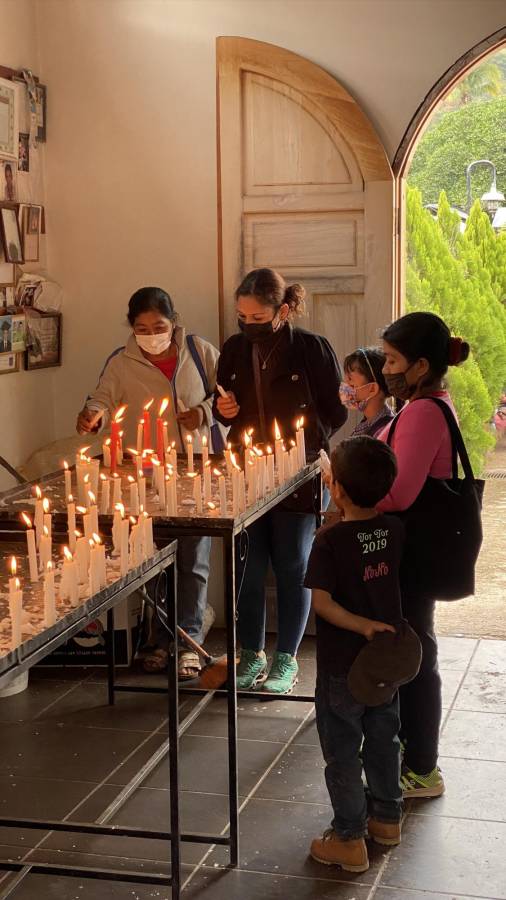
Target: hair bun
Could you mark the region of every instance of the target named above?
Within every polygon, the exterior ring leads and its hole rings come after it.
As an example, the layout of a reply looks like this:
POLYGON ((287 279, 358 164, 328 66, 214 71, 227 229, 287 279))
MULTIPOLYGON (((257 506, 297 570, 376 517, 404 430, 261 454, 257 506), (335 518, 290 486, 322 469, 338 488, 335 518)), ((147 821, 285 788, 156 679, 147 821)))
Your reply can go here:
POLYGON ((448 362, 450 366, 456 366, 468 359, 470 349, 469 344, 459 337, 451 337, 449 343, 448 362))
POLYGON ((304 303, 306 295, 306 291, 303 285, 299 283, 296 283, 286 287, 283 301, 289 305, 291 312, 298 313, 302 313, 304 308, 304 303))

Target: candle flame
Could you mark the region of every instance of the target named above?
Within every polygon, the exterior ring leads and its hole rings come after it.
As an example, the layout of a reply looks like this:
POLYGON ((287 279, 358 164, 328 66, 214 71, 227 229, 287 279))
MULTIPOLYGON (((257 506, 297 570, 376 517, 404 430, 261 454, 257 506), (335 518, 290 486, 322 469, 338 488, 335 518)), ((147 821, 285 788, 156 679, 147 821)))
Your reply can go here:
POLYGON ((266 449, 266 453, 268 454, 272 454, 273 451, 271 446, 269 445, 267 445, 266 449))
POLYGON ((79 539, 82 536, 80 531, 76 529, 74 531, 75 536, 79 539))
POLYGON ((111 444, 111 438, 107 438, 104 443, 105 445, 109 447, 111 444))
POLYGON ((133 456, 135 456, 134 457, 139 455, 136 449, 131 448, 127 448, 127 452, 133 456))
POLYGON ((126 409, 127 409, 127 405, 122 405, 124 406, 119 407, 117 411, 115 413, 113 418, 113 422, 117 424, 118 424, 122 421, 123 415, 126 409))
POLYGON ((100 479, 103 483, 104 482, 108 481, 108 479, 106 475, 102 473, 100 473, 100 479))
POLYGON ((198 473, 194 472, 188 472, 187 475, 188 478, 193 479, 197 477, 198 475, 198 473))
POLYGON ((164 398, 161 402, 159 409, 159 417, 161 418, 163 415, 168 406, 169 402, 169 398, 164 398))
POLYGON ((116 472, 115 471, 112 475, 113 478, 116 479, 120 478, 119 474, 116 472))
POLYGON ((210 467, 211 465, 211 461, 209 460, 208 459, 204 465, 204 468, 210 467))
POLYGON ((77 512, 83 515, 87 514, 88 510, 85 507, 79 506, 76 507, 77 512))
POLYGON ((63 462, 63 466, 65 470, 67 470, 69 469, 69 465, 67 461, 65 459, 63 462))
POLYGON ((20 580, 16 576, 15 583, 16 590, 19 590, 20 588, 20 580))
POLYGON ((154 401, 154 398, 152 398, 149 402, 145 404, 143 408, 145 412, 149 411, 154 401))
POLYGON ((47 527, 47 526, 44 525, 43 528, 43 532, 44 536, 49 537, 49 531, 47 527))
POLYGON ((202 438, 202 445, 203 447, 207 447, 208 445, 208 440, 206 435, 203 435, 202 438))
POLYGON ((132 516, 130 516, 130 523, 134 526, 138 525, 136 519, 132 516))
POLYGON ((135 482, 135 480, 133 476, 129 475, 126 477, 130 484, 134 484, 135 482))
POLYGON ((144 513, 144 507, 141 503, 139 508, 140 510, 140 515, 143 515, 144 513))
POLYGON ((12 556, 11 558, 10 567, 12 577, 16 576, 17 570, 17 561, 15 556, 12 556))
POLYGON ((21 512, 21 517, 26 526, 31 529, 32 528, 32 524, 31 520, 29 516, 23 512, 22 514, 21 512))
POLYGON ((71 561, 73 560, 73 556, 68 547, 64 546, 63 550, 66 560, 71 561))
POLYGON ((292 439, 290 439, 290 445, 292 448, 296 446, 296 442, 292 439))
POLYGON ((48 561, 46 564, 46 570, 47 572, 51 572, 53 568, 53 565, 51 561, 48 561))
POLYGON ((147 457, 153 454, 154 452, 153 448, 147 448, 143 450, 143 455, 142 453, 143 458, 147 457))
POLYGON ((91 549, 94 549, 95 545, 94 541, 90 538, 88 541, 89 545, 91 549))
POLYGON ((42 492, 39 486, 38 485, 35 487, 35 491, 37 499, 40 500, 42 497, 42 492))
POLYGON ((193 439, 191 434, 187 435, 186 440, 187 444, 190 445, 193 443, 193 439))
POLYGON ((95 533, 93 533, 92 536, 95 543, 95 544, 99 545, 103 542, 101 542, 101 538, 95 533))
POLYGON ((216 509, 216 504, 211 501, 208 501, 207 504, 207 508, 208 506, 209 510, 213 510, 216 509))
POLYGON ((244 432, 243 439, 244 446, 247 448, 251 442, 251 438, 249 433, 246 429, 244 432))
POLYGON ((213 474, 214 474, 218 477, 223 477, 223 473, 218 469, 217 468, 213 469, 213 474))
POLYGON ((81 448, 79 451, 80 456, 85 457, 86 451, 90 449, 91 445, 81 448))
POLYGON ((263 452, 259 447, 255 446, 253 449, 253 451, 257 457, 261 457, 263 456, 263 452))
POLYGON ((231 442, 228 442, 227 445, 227 450, 231 452, 232 446, 231 442))
POLYGON ((277 440, 281 440, 281 434, 276 418, 274 421, 274 427, 275 439, 277 440))
POLYGON ((49 513, 49 500, 46 498, 44 498, 42 502, 43 508, 44 513, 47 514, 49 513))
POLYGON ((94 505, 96 501, 95 495, 91 490, 89 491, 88 492, 88 496, 92 505, 94 505))
POLYGON ((155 456, 153 456, 151 460, 153 466, 158 467, 161 465, 161 464, 157 457, 155 456))
POLYGON ((90 475, 87 473, 84 477, 83 482, 84 480, 84 484, 89 484, 90 482, 90 475))
POLYGON ((68 502, 69 504, 74 502, 74 498, 72 494, 69 494, 68 497, 68 502))
POLYGON ((125 514, 125 507, 123 503, 116 503, 116 505, 113 509, 117 509, 122 519, 125 514))

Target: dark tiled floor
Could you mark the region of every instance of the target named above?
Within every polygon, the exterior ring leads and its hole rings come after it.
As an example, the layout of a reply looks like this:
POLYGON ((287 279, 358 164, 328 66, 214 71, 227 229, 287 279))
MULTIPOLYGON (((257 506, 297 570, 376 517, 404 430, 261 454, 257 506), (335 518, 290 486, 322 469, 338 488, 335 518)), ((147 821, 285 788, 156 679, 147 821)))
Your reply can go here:
MULTIPOLYGON (((241 822, 241 864, 238 870, 227 869, 227 851, 207 845, 183 844, 184 897, 195 900, 401 900, 506 900, 506 642, 443 637, 440 642, 445 714, 440 752, 448 792, 437 800, 412 802, 407 810, 402 845, 389 852, 372 846, 370 871, 357 876, 320 866, 308 858, 308 842, 328 825, 329 813, 320 751, 311 704, 251 699, 239 700, 239 738, 241 822)), ((95 821, 166 738, 166 703, 163 696, 118 694, 115 708, 107 707, 104 670, 42 670, 32 672, 28 692, 0 702, 0 815, 95 821)), ((208 833, 227 832, 227 713, 224 699, 215 699, 181 739, 181 810, 183 829, 208 833)), ((168 849, 164 841, 78 835, 6 828, 0 830, 0 858, 44 862, 168 873, 168 849)), ((31 874, 8 895, 16 900, 170 900, 168 888, 31 874)), ((161 762, 110 821, 115 824, 169 830, 169 798, 166 760, 161 762)), ((314 682, 314 645, 308 638, 302 647, 299 693, 312 693, 314 682)), ((164 683, 133 670, 121 672, 121 681, 164 683)), ((12 876, 4 876, 0 889, 2 899, 12 876)), ((196 701, 185 698, 182 718, 196 701)))

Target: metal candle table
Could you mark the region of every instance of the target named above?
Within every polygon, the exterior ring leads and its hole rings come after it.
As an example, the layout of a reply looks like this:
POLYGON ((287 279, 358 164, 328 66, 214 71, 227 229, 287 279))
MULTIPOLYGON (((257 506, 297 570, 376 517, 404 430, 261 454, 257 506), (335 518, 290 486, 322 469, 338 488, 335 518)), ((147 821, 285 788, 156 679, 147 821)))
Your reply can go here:
MULTIPOLYGON (((217 691, 207 691, 193 687, 179 687, 179 693, 203 695, 197 705, 184 720, 179 730, 179 736, 190 726, 216 693, 227 695, 228 728, 229 821, 230 825, 229 836, 199 833, 181 834, 181 841, 230 846, 230 866, 237 867, 239 860, 239 820, 237 717, 237 696, 256 696, 254 691, 236 691, 236 554, 237 544, 253 523, 309 483, 313 483, 313 507, 318 518, 321 507, 321 490, 320 463, 317 461, 306 466, 238 516, 222 517, 215 508, 196 516, 190 505, 183 507, 180 515, 169 517, 159 511, 154 500, 154 492, 148 493, 147 511, 153 518, 155 539, 158 544, 184 536, 207 536, 222 539, 223 553, 228 679, 225 689, 217 691)), ((11 527, 21 529, 19 513, 32 494, 33 485, 22 485, 3 495, 0 501, 0 528, 3 519, 9 522, 11 527)), ((42 491, 52 498, 54 522, 65 528, 66 523, 63 477, 61 472, 39 481, 42 491)), ((114 802, 114 811, 118 810, 170 750, 170 740, 159 748, 143 768, 121 792, 114 802)), ((115 683, 114 665, 110 665, 108 674, 109 702, 113 704, 115 692, 165 693, 166 688, 115 683)), ((297 695, 276 695, 277 700, 306 702, 315 698, 297 695)), ((112 516, 100 516, 101 531, 111 530, 112 516)), ((126 489, 128 474, 132 473, 133 467, 126 466, 121 469, 122 479, 126 489)), ((173 900, 179 897, 173 861, 173 900)), ((179 469, 183 481, 185 459, 178 459, 179 469)), ((270 695, 262 692, 264 700, 270 695)))
MULTIPOLYGON (((149 884, 172 885, 174 899, 180 896, 180 826, 179 815, 177 654, 174 640, 170 649, 168 671, 169 776, 171 800, 170 832, 166 832, 68 821, 36 820, 0 817, 0 827, 58 831, 106 836, 124 836, 152 839, 164 839, 170 842, 172 868, 170 877, 156 873, 143 873, 42 863, 0 860, 0 869, 19 873, 2 889, 2 898, 9 897, 29 873, 120 881, 149 884)), ((111 681, 114 664, 113 610, 121 601, 162 572, 171 577, 173 585, 172 601, 167 610, 168 626, 172 634, 176 635, 175 566, 177 542, 172 541, 160 551, 125 576, 109 582, 107 586, 74 608, 66 608, 64 614, 50 628, 43 628, 16 648, 0 655, 0 688, 41 660, 103 613, 108 616, 107 639, 108 664, 111 681)), ((3 523, 0 533, 0 557, 15 555, 22 569, 27 572, 26 542, 22 534, 9 532, 3 523)), ((37 600, 42 607, 42 588, 40 584, 30 589, 29 602, 32 613, 37 609, 37 600)))

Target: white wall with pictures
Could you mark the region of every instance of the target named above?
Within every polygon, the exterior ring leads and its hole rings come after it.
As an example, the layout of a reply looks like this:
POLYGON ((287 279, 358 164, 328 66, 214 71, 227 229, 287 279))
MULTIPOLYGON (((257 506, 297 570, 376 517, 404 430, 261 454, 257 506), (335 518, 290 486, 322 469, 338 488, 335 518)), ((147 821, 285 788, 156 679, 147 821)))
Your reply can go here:
MULTIPOLYGON (((15 466, 19 466, 37 448, 54 440, 55 432, 53 368, 37 371, 24 371, 24 351, 0 352, 0 408, 2 412, 2 427, 0 431, 0 454, 15 466)), ((40 144, 37 150, 32 153, 27 137, 30 128, 26 113, 25 90, 22 85, 8 82, 6 87, 14 91, 17 99, 14 115, 18 120, 10 132, 10 114, 8 104, 2 102, 2 93, 0 89, 0 203, 36 204, 41 208, 45 205, 44 182, 44 145, 40 144)), ((8 3, 8 14, 3 14, 0 32, 0 66, 18 70, 26 66, 36 72, 40 69, 36 30, 35 7, 31 0, 17 0, 8 3)), ((15 265, 7 262, 3 250, 0 254, 0 308, 14 304, 15 265)), ((24 272, 46 270, 44 239, 36 249, 34 235, 26 255, 33 258, 22 266, 24 272)), ((6 346, 13 337, 18 348, 19 325, 9 317, 0 316, 0 326, 4 318, 10 319, 9 327, 0 332, 0 344, 6 346)), ((12 477, 0 469, 0 491, 13 486, 12 477)), ((8 234, 14 235, 14 247, 19 243, 11 216, 7 221, 8 234)), ((19 223, 22 245, 24 240, 22 215, 19 223)))

